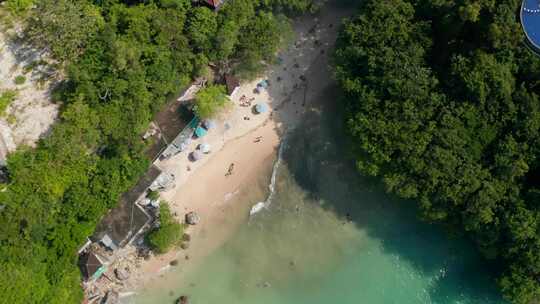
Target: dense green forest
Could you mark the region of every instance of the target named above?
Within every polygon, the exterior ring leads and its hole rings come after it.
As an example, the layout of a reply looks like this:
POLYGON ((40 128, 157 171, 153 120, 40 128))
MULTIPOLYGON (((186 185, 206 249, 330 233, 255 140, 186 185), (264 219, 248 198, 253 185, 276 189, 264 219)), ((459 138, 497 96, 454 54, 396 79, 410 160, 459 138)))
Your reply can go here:
POLYGON ((100 217, 117 203, 120 194, 128 189, 147 168, 148 162, 143 153, 145 147, 140 138, 152 117, 166 101, 168 96, 173 95, 197 76, 210 76, 209 62, 221 70, 231 70, 240 75, 252 76, 272 60, 290 25, 284 14, 291 15, 316 9, 311 0, 230 0, 217 12, 185 0, 38 0, 8 0, 6 6, 25 26, 25 38, 34 45, 47 51, 57 59, 67 78, 53 96, 62 105, 61 118, 47 138, 39 142, 36 149, 21 148, 7 159, 11 183, 0 187, 0 303, 79 303, 82 299, 76 251, 92 233, 100 217))
POLYGON ((347 123, 351 133, 355 158, 361 172, 382 178, 388 190, 402 197, 417 200, 425 220, 443 224, 471 238, 488 260, 493 261, 492 269, 505 296, 514 303, 530 304, 540 302, 540 153, 540 58, 527 48, 519 22, 520 0, 459 0, 455 1, 433 0, 365 0, 358 14, 344 24, 338 38, 338 46, 334 55, 336 76, 346 95, 347 123))

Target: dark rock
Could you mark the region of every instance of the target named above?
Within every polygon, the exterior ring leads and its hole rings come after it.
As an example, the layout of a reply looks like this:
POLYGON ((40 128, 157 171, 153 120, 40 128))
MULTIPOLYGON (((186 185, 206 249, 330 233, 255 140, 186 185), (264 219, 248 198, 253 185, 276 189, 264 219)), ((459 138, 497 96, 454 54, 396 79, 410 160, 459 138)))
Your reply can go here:
POLYGON ((182 296, 180 296, 176 302, 178 304, 186 304, 190 303, 188 301, 188 297, 184 295, 182 296))
POLYGON ((180 262, 176 259, 169 262, 171 263, 168 263, 172 266, 177 266, 179 263, 180 262))
POLYGON ((199 223, 200 221, 200 216, 195 212, 190 212, 186 214, 185 219, 186 223, 190 225, 195 225, 199 223))
POLYGON ((181 249, 185 249, 184 250, 189 248, 189 243, 187 242, 182 242, 180 246, 181 249))
POLYGON ((184 233, 182 237, 183 241, 189 242, 190 240, 191 242, 191 235, 186 233, 184 233))

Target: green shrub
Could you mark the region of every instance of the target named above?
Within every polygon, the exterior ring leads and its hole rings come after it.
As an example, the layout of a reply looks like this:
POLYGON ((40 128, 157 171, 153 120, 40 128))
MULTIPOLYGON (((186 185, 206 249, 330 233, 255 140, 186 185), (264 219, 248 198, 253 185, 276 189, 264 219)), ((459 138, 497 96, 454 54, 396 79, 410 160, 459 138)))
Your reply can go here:
POLYGON ((159 199, 159 192, 155 191, 149 191, 148 196, 147 194, 147 198, 148 198, 153 201, 159 199))
POLYGON ((175 221, 172 215, 169 206, 165 201, 160 204, 160 227, 150 232, 147 237, 148 242, 153 249, 158 253, 165 253, 173 247, 179 244, 182 240, 182 238, 184 227, 183 225, 175 221))
POLYGON ((22 75, 20 75, 16 77, 14 81, 16 85, 21 85, 25 83, 26 79, 26 77, 22 75))
POLYGON ((195 101, 194 111, 199 118, 204 119, 213 117, 217 115, 220 111, 224 109, 227 103, 228 99, 226 95, 225 86, 221 85, 212 85, 202 89, 197 93, 195 101))
POLYGON ((6 5, 7 3, 7 7, 13 14, 18 15, 19 15, 25 12, 34 4, 34 0, 7 0, 6 5))
POLYGON ((4 91, 0 96, 0 116, 2 116, 4 115, 7 108, 14 100, 17 96, 17 92, 14 90, 6 90, 8 91, 4 91))

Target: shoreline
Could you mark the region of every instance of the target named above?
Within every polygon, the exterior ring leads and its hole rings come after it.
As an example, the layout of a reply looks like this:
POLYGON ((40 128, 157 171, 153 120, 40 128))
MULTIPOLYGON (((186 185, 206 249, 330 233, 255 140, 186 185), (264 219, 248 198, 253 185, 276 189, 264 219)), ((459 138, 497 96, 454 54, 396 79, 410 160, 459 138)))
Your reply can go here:
POLYGON ((190 227, 185 231, 191 235, 190 247, 186 250, 174 249, 163 255, 152 255, 150 259, 141 263, 125 286, 124 292, 146 289, 157 278, 179 269, 184 272, 196 266, 198 262, 221 246, 248 218, 250 207, 258 202, 267 201, 272 170, 280 144, 287 129, 294 127, 309 107, 309 103, 333 82, 328 71, 328 54, 333 47, 338 26, 342 18, 351 13, 341 9, 329 7, 317 17, 305 16, 294 21, 295 41, 290 47, 279 54, 283 63, 270 67, 262 77, 250 82, 242 84, 231 100, 234 105, 233 109, 217 118, 217 126, 204 138, 193 142, 187 150, 165 161, 156 161, 155 165, 161 169, 175 174, 177 179, 174 189, 161 193, 161 197, 169 203, 172 211, 181 222, 185 213, 196 211, 201 218, 201 223, 190 227), (250 107, 241 107, 239 100, 242 95, 255 99, 255 103, 267 102, 271 109, 268 113, 253 115, 250 107), (212 152, 195 163, 186 157, 202 142, 212 145, 212 152), (266 183, 256 198, 248 199, 242 196, 246 189, 258 185, 263 178, 266 183), (268 79, 272 85, 260 94, 254 94, 253 90, 261 79, 268 79), (225 175, 230 164, 234 164, 234 172, 230 177, 225 175), (174 259, 180 262, 178 266, 169 266, 174 259))

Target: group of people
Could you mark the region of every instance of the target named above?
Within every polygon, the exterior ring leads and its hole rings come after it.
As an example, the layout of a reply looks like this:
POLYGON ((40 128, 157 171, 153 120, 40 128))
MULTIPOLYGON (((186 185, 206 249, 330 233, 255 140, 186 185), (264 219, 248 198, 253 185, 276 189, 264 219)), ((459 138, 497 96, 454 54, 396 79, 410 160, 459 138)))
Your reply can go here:
POLYGON ((240 106, 245 107, 250 107, 255 99, 254 97, 248 99, 246 95, 242 95, 240 98, 240 106))

